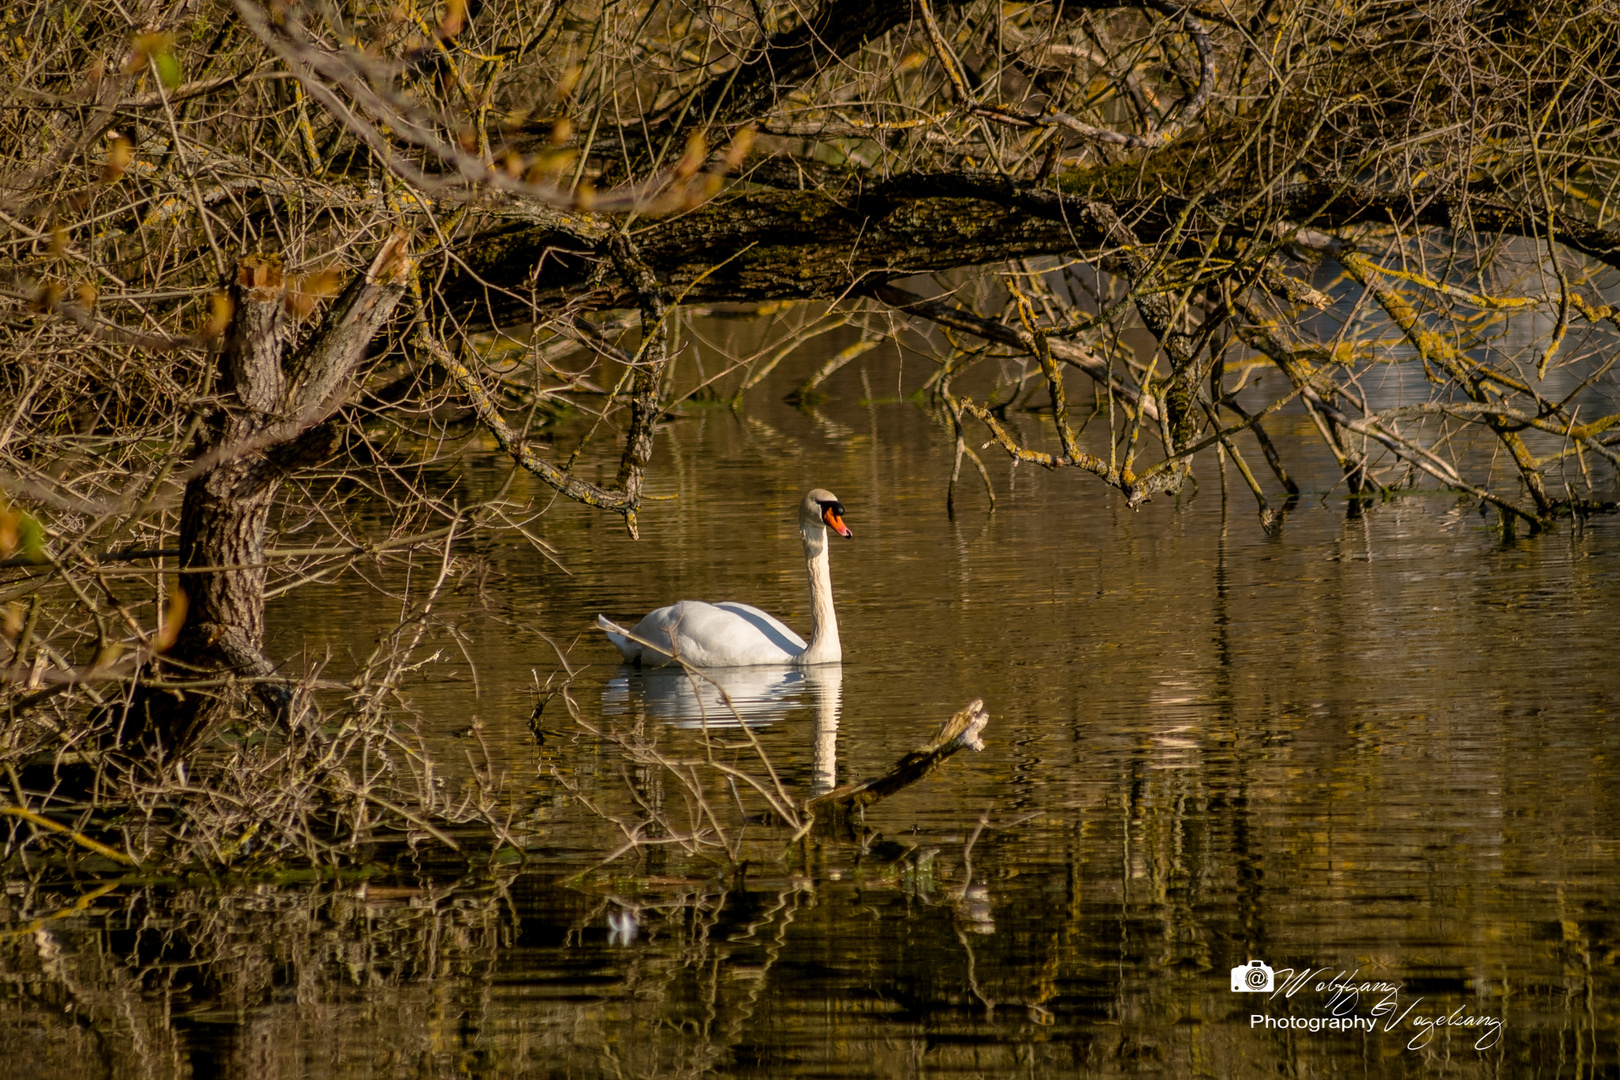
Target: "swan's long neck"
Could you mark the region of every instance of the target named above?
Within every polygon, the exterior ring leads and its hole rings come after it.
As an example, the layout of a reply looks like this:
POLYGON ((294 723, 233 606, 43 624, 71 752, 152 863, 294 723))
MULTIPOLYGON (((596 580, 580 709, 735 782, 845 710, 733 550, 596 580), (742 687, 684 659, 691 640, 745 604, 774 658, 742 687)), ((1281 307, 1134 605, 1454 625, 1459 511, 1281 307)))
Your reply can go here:
POLYGON ((841 661, 841 649, 831 585, 827 530, 818 523, 814 526, 806 525, 802 530, 812 604, 812 631, 806 650, 798 659, 802 664, 833 663, 841 661))

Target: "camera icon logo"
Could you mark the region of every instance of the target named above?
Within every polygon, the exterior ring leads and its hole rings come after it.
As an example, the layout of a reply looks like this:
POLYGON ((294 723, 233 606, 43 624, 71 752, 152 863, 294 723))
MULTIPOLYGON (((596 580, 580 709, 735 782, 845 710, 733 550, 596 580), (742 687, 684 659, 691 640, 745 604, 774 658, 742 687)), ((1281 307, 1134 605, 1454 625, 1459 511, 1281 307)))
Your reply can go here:
POLYGON ((1274 972, 1270 966, 1259 960, 1251 960, 1247 964, 1234 967, 1230 970, 1232 992, 1272 992, 1274 988, 1274 972))

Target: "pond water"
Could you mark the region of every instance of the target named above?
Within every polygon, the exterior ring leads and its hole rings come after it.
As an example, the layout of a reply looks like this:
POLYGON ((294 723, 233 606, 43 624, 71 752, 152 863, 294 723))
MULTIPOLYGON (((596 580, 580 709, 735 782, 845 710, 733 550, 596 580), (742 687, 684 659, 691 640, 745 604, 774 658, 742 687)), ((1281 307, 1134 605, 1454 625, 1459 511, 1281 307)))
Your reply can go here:
MULTIPOLYGON (((498 572, 442 639, 446 657, 406 690, 451 784, 504 776, 523 857, 367 880, 241 887, 192 883, 107 892, 64 914, 7 906, 0 1040, 16 1075, 450 1076, 1598 1076, 1620 1070, 1617 918, 1620 529, 1610 520, 1509 541, 1450 494, 1421 494, 1350 516, 1327 468, 1295 470, 1309 493, 1272 536, 1234 476, 1228 500, 1207 465, 1197 490, 1132 511, 1089 477, 989 464, 998 499, 993 514, 975 479, 946 516, 949 446, 934 418, 894 394, 893 366, 841 371, 819 409, 801 412, 762 398, 742 412, 697 407, 662 431, 639 542, 596 513, 560 503, 535 525, 567 572, 525 544, 471 538, 463 556, 498 572), (624 622, 677 598, 745 599, 807 634, 809 605, 793 512, 809 486, 832 489, 856 535, 831 551, 845 662, 809 673, 749 673, 724 679, 744 726, 724 709, 713 686, 626 669, 591 623, 598 611, 624 622), (725 793, 720 773, 692 781, 615 753, 624 730, 677 759, 708 736, 759 776, 755 743, 795 799, 883 771, 975 697, 990 711, 985 743, 847 826, 792 840, 770 820, 723 818, 750 859, 739 869, 660 843, 604 861, 647 813, 689 821, 694 790, 725 793), (553 697, 530 732, 539 686, 561 682, 558 648, 567 652, 581 727, 553 697), (1232 991, 1233 967, 1269 964, 1280 993, 1232 991), (1325 984, 1338 975, 1363 986, 1337 998, 1325 984)), ((274 610, 281 652, 362 656, 391 618, 359 581, 295 592, 274 610)), ((442 480, 473 496, 505 481, 484 457, 442 480)), ((1274 433, 1286 447, 1309 433, 1282 416, 1274 433)))

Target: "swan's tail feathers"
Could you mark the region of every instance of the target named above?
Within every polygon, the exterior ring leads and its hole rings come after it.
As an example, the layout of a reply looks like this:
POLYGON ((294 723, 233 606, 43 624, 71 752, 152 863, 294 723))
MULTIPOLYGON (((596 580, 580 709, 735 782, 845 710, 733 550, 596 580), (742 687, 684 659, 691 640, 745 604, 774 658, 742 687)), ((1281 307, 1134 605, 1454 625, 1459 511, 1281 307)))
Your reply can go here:
POLYGON ((641 646, 629 639, 629 631, 611 621, 604 616, 599 614, 596 620, 597 627, 604 631, 610 640, 626 660, 632 661, 638 659, 641 651, 641 646))

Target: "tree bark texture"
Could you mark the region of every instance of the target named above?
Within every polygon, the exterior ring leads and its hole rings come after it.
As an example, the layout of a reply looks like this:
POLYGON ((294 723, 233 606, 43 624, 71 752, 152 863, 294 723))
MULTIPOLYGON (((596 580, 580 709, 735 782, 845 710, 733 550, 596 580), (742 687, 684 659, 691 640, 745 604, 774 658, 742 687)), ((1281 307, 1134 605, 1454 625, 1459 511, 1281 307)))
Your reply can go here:
MULTIPOLYGON (((240 262, 232 292, 234 310, 218 365, 218 390, 224 405, 209 423, 197 464, 203 467, 186 483, 180 520, 180 580, 187 599, 187 616, 168 658, 184 670, 234 674, 251 681, 257 698, 275 715, 284 715, 292 698, 264 652, 265 532, 270 510, 286 472, 309 447, 303 436, 340 406, 373 339, 403 294, 409 263, 402 237, 385 243, 368 272, 351 285, 303 347, 288 355, 296 328, 287 312, 287 285, 279 259, 253 254, 240 262)), ((152 693, 137 697, 135 724, 125 726, 123 742, 164 757, 185 752, 210 732, 232 709, 231 696, 193 693, 177 698, 152 693)))

